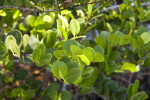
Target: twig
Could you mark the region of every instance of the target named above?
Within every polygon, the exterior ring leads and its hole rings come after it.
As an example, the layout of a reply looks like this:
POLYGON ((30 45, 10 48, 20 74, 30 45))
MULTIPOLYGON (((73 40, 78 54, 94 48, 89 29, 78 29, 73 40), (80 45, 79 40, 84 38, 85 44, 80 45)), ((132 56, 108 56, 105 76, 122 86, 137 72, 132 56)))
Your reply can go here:
POLYGON ((102 95, 99 95, 94 89, 93 91, 94 93, 99 96, 104 100, 106 100, 106 97, 102 95))
MULTIPOLYGON (((37 10, 30 8, 17 7, 13 6, 0 6, 0 9, 7 9, 11 8, 15 9, 28 11, 35 12, 40 12, 42 11, 35 9, 37 10)), ((81 5, 78 4, 71 7, 69 7, 61 9, 59 10, 61 11, 67 9, 71 9, 76 7, 81 6, 92 4, 103 2, 107 1, 109 0, 100 0, 102 1, 91 2, 93 3, 89 3, 79 4, 81 5)), ((58 9, 48 10, 43 10, 43 12, 52 12, 57 11, 60 9, 56 8, 58 9)))
MULTIPOLYGON (((115 6, 111 6, 107 8, 102 10, 103 11, 108 10, 112 10, 117 9, 121 6, 119 5, 113 5, 115 6)), ((141 6, 145 6, 150 5, 150 2, 146 2, 148 3, 141 3, 141 6)), ((134 7, 136 5, 134 3, 130 6, 134 7)))
POLYGON ((138 75, 145 76, 150 76, 150 73, 148 72, 143 72, 145 73, 141 73, 138 75))
POLYGON ((65 91, 67 88, 67 84, 64 83, 62 87, 62 91, 65 91))
POLYGON ((0 9, 10 9, 11 8, 21 10, 30 11, 34 12, 32 11, 37 11, 35 9, 27 8, 18 7, 12 6, 0 6, 0 9))

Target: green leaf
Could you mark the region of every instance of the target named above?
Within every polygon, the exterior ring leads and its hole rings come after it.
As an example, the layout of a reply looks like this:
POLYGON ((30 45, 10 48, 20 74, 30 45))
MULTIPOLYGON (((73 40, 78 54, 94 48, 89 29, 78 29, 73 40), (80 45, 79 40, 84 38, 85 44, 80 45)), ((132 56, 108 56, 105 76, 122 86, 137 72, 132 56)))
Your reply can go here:
POLYGON ((28 41, 29 46, 33 49, 31 50, 33 50, 39 46, 40 45, 40 41, 34 37, 30 37, 28 41))
POLYGON ((77 55, 81 60, 83 62, 87 65, 90 65, 90 61, 88 59, 85 55, 77 55))
POLYGON ((18 98, 16 97, 21 97, 24 91, 24 89, 20 88, 16 88, 12 90, 11 97, 13 97, 18 98))
POLYGON ((131 72, 136 72, 136 66, 134 64, 126 62, 121 69, 123 70, 127 70, 131 72))
POLYGON ((104 48, 102 46, 98 45, 96 46, 94 46, 95 53, 96 52, 97 52, 103 55, 104 55, 104 48))
POLYGON ((0 10, 0 16, 4 16, 2 17, 6 16, 6 12, 4 10, 0 10))
POLYGON ((25 22, 26 24, 31 26, 32 28, 34 26, 34 22, 36 18, 36 17, 32 15, 28 15, 27 17, 26 15, 25 22))
POLYGON ((8 52, 5 48, 4 50, 0 50, 0 60, 7 56, 8 52))
POLYGON ((71 70, 73 68, 79 68, 79 64, 76 62, 68 62, 67 64, 68 70, 71 70))
POLYGON ((64 79, 67 75, 68 69, 67 65, 63 62, 61 61, 57 61, 53 63, 52 68, 51 67, 52 72, 56 78, 60 79, 60 78, 64 79))
POLYGON ((106 42, 102 36, 98 36, 97 38, 96 36, 96 44, 97 44, 103 47, 104 49, 106 45, 106 42))
POLYGON ((139 85, 139 80, 136 80, 133 85, 132 90, 132 94, 134 94, 138 91, 139 85))
MULTIPOLYGON (((6 96, 9 97, 11 96, 12 90, 11 88, 6 88, 5 91, 6 96)), ((0 100, 1 100, 1 99, 0 98, 0 100)))
POLYGON ((82 77, 86 78, 87 77, 91 77, 93 72, 94 72, 94 68, 90 67, 89 67, 85 69, 82 74, 82 77))
POLYGON ((139 35, 137 38, 138 42, 138 46, 139 48, 143 46, 144 46, 144 41, 139 35))
MULTIPOLYGON (((58 100, 58 91, 59 91, 59 85, 57 83, 51 83, 50 86, 47 87, 44 91, 44 93, 47 96, 51 98, 50 100, 58 100)), ((48 100, 49 100, 49 99, 48 100)))
MULTIPOLYGON (((140 92, 136 93, 132 95, 130 100, 135 100, 143 94, 147 94, 144 92, 140 92)), ((142 100, 144 100, 143 98, 142 100)))
POLYGON ((137 6, 141 6, 141 1, 139 0, 135 0, 135 5, 137 6))
MULTIPOLYGON (((129 9, 127 11, 126 9, 125 16, 126 19, 132 17, 134 14, 133 10, 129 9)), ((130 26, 129 25, 129 27, 130 27, 130 26)))
POLYGON ((96 78, 97 77, 92 76, 91 77, 87 77, 83 78, 81 82, 80 81, 79 86, 85 87, 89 87, 95 82, 96 78))
POLYGON ((87 47, 83 49, 83 54, 87 57, 90 62, 94 60, 95 56, 95 52, 93 48, 89 47, 87 47))
POLYGON ((3 46, 4 46, 1 40, 0 41, 0 50, 3 50, 3 46))
POLYGON ((37 48, 36 46, 36 50, 35 48, 32 54, 32 58, 35 63, 39 66, 42 66, 49 63, 52 57, 51 53, 46 53, 45 55, 46 48, 44 44, 39 44, 37 48))
POLYGON ((106 23, 108 29, 111 34, 113 31, 113 30, 112 26, 108 23, 106 23))
POLYGON ((58 92, 60 87, 59 86, 57 83, 52 83, 45 89, 47 93, 47 95, 50 95, 53 91, 57 91, 58 92))
POLYGON ((82 81, 82 77, 80 76, 73 84, 77 85, 82 81))
POLYGON ((91 16, 93 8, 93 4, 87 5, 88 7, 88 16, 91 16))
POLYGON ((94 71, 90 70, 92 68, 85 70, 84 77, 82 77, 82 80, 79 84, 79 86, 84 87, 91 87, 92 83, 93 85, 96 80, 98 75, 98 72, 96 68, 95 67, 94 71), (91 76, 87 74, 91 73, 91 76), (88 76, 87 77, 87 75, 88 75, 88 76))
POLYGON ((137 35, 140 35, 145 32, 148 32, 148 29, 144 26, 140 25, 142 26, 139 26, 137 31, 137 35))
POLYGON ((27 48, 29 37, 30 36, 26 34, 24 35, 23 36, 23 41, 22 42, 24 50, 25 50, 26 46, 27 48))
POLYGON ((68 91, 64 91, 60 93, 59 96, 58 100, 71 100, 72 98, 72 94, 68 91))
POLYGON ((36 50, 35 48, 32 54, 32 59, 36 62, 37 61, 38 63, 41 58, 41 56, 43 56, 45 54, 46 48, 44 44, 39 44, 36 48, 36 50))
POLYGON ((118 67, 118 66, 115 62, 111 61, 108 61, 108 70, 106 66, 106 70, 110 72, 114 72, 118 67))
POLYGON ((12 53, 14 53, 18 56, 20 56, 20 50, 19 46, 18 46, 15 38, 13 37, 15 36, 10 35, 8 36, 7 36, 5 40, 5 44, 7 48, 8 49, 12 51, 12 53))
POLYGON ((125 24, 125 27, 126 33, 131 34, 132 32, 132 22, 131 21, 127 21, 125 24))
POLYGON ((74 45, 78 46, 78 42, 74 40, 71 39, 66 41, 65 42, 63 46, 63 49, 67 51, 68 53, 71 52, 70 48, 72 44, 73 45, 74 45))
POLYGON ((51 57, 52 59, 52 54, 51 53, 47 53, 47 54, 42 55, 39 61, 39 62, 38 66, 42 66, 46 64, 50 63, 51 57))
POLYGON ((29 88, 32 89, 37 92, 42 86, 42 82, 39 80, 33 80, 29 81, 31 83, 27 84, 31 87, 29 88))
POLYGON ((20 10, 14 9, 13 10, 12 14, 13 12, 13 22, 16 22, 20 20, 22 16, 22 12, 21 14, 20 10))
POLYGON ((80 69, 78 68, 71 68, 73 69, 69 70, 67 75, 66 80, 68 83, 73 83, 74 82, 80 77, 81 73, 80 69))
POLYGON ((111 60, 115 60, 119 58, 121 54, 120 53, 120 52, 116 50, 114 51, 110 54, 109 60, 110 59, 111 60))
POLYGON ((131 6, 131 4, 130 0, 123 0, 126 6, 131 6))
POLYGON ((95 57, 93 61, 94 62, 103 62, 104 60, 104 56, 97 52, 96 51, 95 57))
POLYGON ((53 20, 52 16, 48 15, 44 15, 43 18, 43 22, 50 24, 53 24, 53 20))
POLYGON ((17 70, 14 74, 16 80, 23 80, 27 77, 28 73, 25 69, 21 69, 17 70))
POLYGON ((40 58, 42 54, 41 55, 41 50, 37 48, 33 51, 32 56, 33 61, 38 62, 39 62, 40 58))
POLYGON ((33 27, 37 27, 41 25, 43 25, 43 23, 44 23, 42 18, 40 17, 42 16, 37 16, 35 20, 32 22, 34 22, 33 27))
POLYGON ((141 92, 143 93, 139 96, 137 100, 144 100, 148 99, 148 95, 144 92, 141 92))
POLYGON ((121 13, 125 11, 126 9, 126 5, 124 4, 120 4, 119 9, 119 10, 121 13))
POLYGON ((102 36, 106 42, 106 45, 108 45, 108 38, 110 34, 108 31, 102 31, 100 34, 100 36, 102 36))
POLYGON ((35 95, 34 91, 33 91, 29 89, 30 90, 25 90, 22 95, 22 99, 25 100, 29 100, 35 97, 35 95))
POLYGON ((145 59, 144 62, 144 66, 148 66, 149 68, 150 64, 150 57, 149 57, 145 59))
POLYGON ((70 29, 74 37, 78 34, 79 34, 80 30, 80 26, 79 22, 75 19, 72 19, 70 22, 70 29))
POLYGON ((18 45, 20 45, 22 40, 22 35, 20 31, 12 31, 8 33, 7 36, 11 35, 15 37, 14 38, 16 39, 18 45))
POLYGON ((91 20, 95 20, 104 16, 105 15, 101 13, 97 15, 96 15, 91 18, 91 20))
POLYGON ((120 39, 119 45, 121 46, 122 45, 128 44, 130 41, 130 36, 128 35, 123 35, 120 39))
POLYGON ((108 41, 111 46, 117 46, 119 44, 120 38, 118 35, 112 34, 110 36, 109 34, 108 41))
MULTIPOLYGON (((122 99, 126 94, 127 92, 125 88, 121 88, 121 87, 115 91, 115 96, 118 98, 122 99)), ((125 97, 125 98, 126 98, 127 97, 125 97)))
POLYGON ((130 44, 134 52, 138 47, 138 41, 136 39, 132 38, 130 40, 130 44))
POLYGON ((79 88, 78 92, 80 95, 89 94, 92 92, 93 88, 92 86, 90 87, 85 87, 79 88))
POLYGON ((122 32, 118 31, 117 30, 114 34, 120 37, 121 37, 125 34, 122 32))
POLYGON ((68 23, 67 18, 63 17, 65 16, 59 15, 58 14, 58 18, 61 20, 63 29, 66 30, 67 29, 68 31, 68 23))
POLYGON ((48 32, 47 30, 43 39, 43 42, 47 48, 51 48, 55 45, 56 41, 56 33, 54 31, 48 30, 48 32))
POLYGON ((68 71, 67 78, 66 76, 66 81, 69 83, 73 83, 74 82, 80 77, 81 73, 78 63, 74 62, 69 62, 68 64, 67 62, 68 71))
POLYGON ((145 44, 149 42, 150 40, 149 36, 150 38, 150 33, 149 32, 145 32, 141 34, 141 38, 143 39, 144 43, 145 44))
POLYGON ((68 55, 66 51, 67 50, 56 50, 53 52, 54 56, 58 59, 60 59, 64 56, 67 56, 68 55))
POLYGON ((44 44, 39 44, 37 48, 35 49, 40 49, 41 53, 41 55, 44 55, 46 51, 46 48, 44 44))
POLYGON ((129 100, 130 99, 132 95, 132 91, 133 85, 132 83, 128 88, 127 90, 128 96, 129 100))
POLYGON ((69 39, 68 38, 68 35, 66 31, 60 26, 59 25, 59 29, 61 33, 62 38, 65 40, 69 39))
POLYGON ((30 27, 26 25, 23 24, 25 23, 21 23, 20 22, 19 27, 20 30, 25 32, 29 30, 30 27))
POLYGON ((107 50, 107 56, 109 57, 112 52, 112 46, 110 45, 108 45, 107 50))
POLYGON ((72 55, 82 55, 83 53, 82 49, 75 45, 71 45, 70 48, 72 55))

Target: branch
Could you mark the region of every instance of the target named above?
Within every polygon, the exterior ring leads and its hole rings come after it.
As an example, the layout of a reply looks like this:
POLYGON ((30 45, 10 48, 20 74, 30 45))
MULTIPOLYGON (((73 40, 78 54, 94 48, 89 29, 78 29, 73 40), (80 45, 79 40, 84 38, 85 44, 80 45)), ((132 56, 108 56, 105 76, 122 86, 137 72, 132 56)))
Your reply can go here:
MULTIPOLYGON (((42 11, 35 9, 29 8, 25 8, 12 6, 0 6, 0 9, 10 9, 11 8, 21 10, 35 12, 42 12, 42 11)), ((76 7, 81 6, 92 4, 103 2, 108 1, 110 0, 102 0, 100 1, 92 2, 90 3, 78 4, 71 7, 69 7, 61 9, 59 10, 61 11, 67 9, 71 9, 76 7)), ((58 9, 48 10, 43 10, 43 12, 52 12, 57 11, 60 9, 56 8, 58 9)))
POLYGON ((34 9, 28 8, 24 8, 12 6, 0 6, 0 9, 12 9, 10 8, 21 10, 28 11, 32 11, 32 12, 36 10, 34 9))
MULTIPOLYGON (((0 6, 0 9, 7 9, 11 8, 21 10, 35 12, 42 12, 42 11, 30 8, 24 8, 12 6, 0 6)), ((101 0, 103 1, 99 1, 90 3, 78 4, 71 7, 60 9, 60 11, 62 11, 66 9, 71 9, 76 7, 81 6, 92 4, 103 2, 108 1, 110 0, 101 0)), ((111 6, 107 8, 102 10, 103 11, 107 10, 111 10, 119 8, 120 5, 113 5, 115 6, 111 6)), ((58 11, 58 9, 55 9, 51 10, 43 10, 43 12, 51 12, 58 11)), ((150 5, 150 2, 146 2, 148 3, 141 3, 142 6, 150 5)), ((135 6, 135 4, 134 4, 130 6, 135 6)))
MULTIPOLYGON (((107 8, 102 10, 103 11, 108 10, 112 10, 117 9, 121 6, 119 5, 115 5, 111 6, 107 8)), ((141 6, 145 6, 150 5, 150 2, 146 2, 148 3, 141 3, 141 6)), ((136 6, 135 5, 135 3, 131 4, 132 7, 136 6)))

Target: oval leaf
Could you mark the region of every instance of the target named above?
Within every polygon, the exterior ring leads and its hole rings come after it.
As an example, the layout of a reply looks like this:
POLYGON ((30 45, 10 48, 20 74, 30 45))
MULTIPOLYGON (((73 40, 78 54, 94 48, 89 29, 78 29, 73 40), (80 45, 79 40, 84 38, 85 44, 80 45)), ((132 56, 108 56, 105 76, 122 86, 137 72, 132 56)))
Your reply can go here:
POLYGON ((80 31, 80 26, 79 22, 75 19, 72 19, 70 23, 70 29, 74 37, 76 36, 74 35, 77 35, 80 31))
POLYGON ((68 70, 67 66, 64 62, 60 61, 55 61, 57 62, 54 62, 51 69, 53 74, 54 74, 54 76, 58 78, 58 79, 63 78, 67 76, 67 72, 68 70))
POLYGON ((15 36, 10 35, 8 36, 7 36, 5 40, 5 44, 7 48, 7 49, 12 50, 10 51, 14 53, 18 56, 20 56, 20 50, 19 46, 18 46, 15 38, 13 37, 15 36))

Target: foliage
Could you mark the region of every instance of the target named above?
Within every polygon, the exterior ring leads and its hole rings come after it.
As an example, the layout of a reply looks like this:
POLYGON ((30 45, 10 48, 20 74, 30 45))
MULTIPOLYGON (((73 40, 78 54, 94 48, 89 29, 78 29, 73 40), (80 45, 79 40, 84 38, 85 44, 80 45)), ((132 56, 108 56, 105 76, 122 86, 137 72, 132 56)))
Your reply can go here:
POLYGON ((118 86, 118 83, 111 79, 111 75, 115 73, 123 73, 130 72, 132 73, 139 72, 143 66, 150 66, 149 60, 150 56, 149 52, 150 48, 150 34, 147 29, 142 23, 150 20, 150 11, 149 6, 143 7, 141 4, 140 0, 124 0, 124 3, 120 5, 118 10, 103 10, 103 8, 111 5, 113 1, 105 1, 95 4, 99 0, 74 0, 71 6, 66 9, 65 10, 62 4, 62 0, 40 0, 1 0, 0 6, 9 6, 24 7, 28 8, 29 12, 25 12, 21 10, 10 8, 0 9, 0 18, 2 23, 0 23, 0 67, 0 86, 4 87, 4 91, 0 91, 0 99, 4 97, 13 99, 17 98, 21 98, 24 100, 29 100, 35 98, 37 95, 44 100, 72 100, 72 95, 68 90, 62 91, 58 84, 52 82, 49 86, 42 88, 43 84, 42 82, 34 77, 32 77, 26 67, 19 68, 15 68, 15 64, 16 58, 21 64, 28 65, 35 64, 37 69, 47 71, 53 73, 53 78, 57 78, 58 81, 68 85, 72 84, 78 87, 78 92, 80 95, 89 94, 94 91, 99 96, 103 95, 109 100, 134 100, 138 98, 138 100, 144 100, 148 98, 147 92, 137 92, 139 85, 139 81, 137 80, 127 88, 118 86), (98 36, 93 33, 91 39, 87 39, 93 30, 98 31, 98 36), (94 4, 90 4, 81 6, 76 6, 79 4, 85 4, 90 2, 94 4), (135 1, 135 7, 130 5, 135 1), (54 12, 47 12, 55 10, 58 10, 54 12), (19 85, 14 84, 19 81, 19 85), (30 8, 34 9, 33 13, 30 8))

